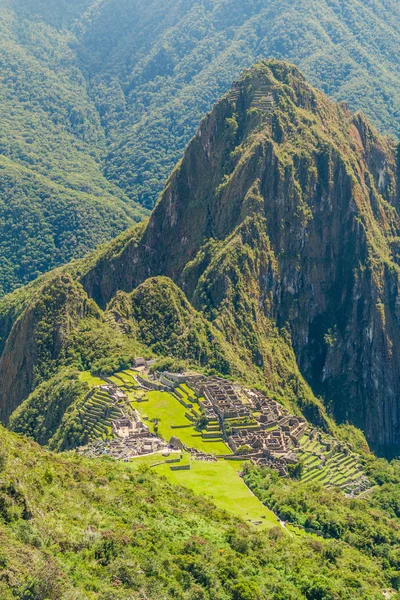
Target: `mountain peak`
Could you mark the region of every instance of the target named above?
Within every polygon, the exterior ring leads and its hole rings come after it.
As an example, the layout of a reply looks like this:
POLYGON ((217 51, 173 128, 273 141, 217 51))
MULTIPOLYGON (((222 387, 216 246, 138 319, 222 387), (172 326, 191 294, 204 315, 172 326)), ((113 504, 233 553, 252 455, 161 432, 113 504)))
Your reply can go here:
POLYGON ((130 291, 151 275, 163 275, 175 280, 198 309, 205 311, 238 346, 245 345, 261 368, 269 370, 273 359, 265 347, 269 322, 288 329, 300 370, 316 392, 325 395, 339 420, 350 420, 366 431, 370 442, 383 446, 400 443, 396 423, 384 425, 371 415, 383 410, 399 411, 392 392, 399 386, 392 366, 377 372, 376 363, 389 365, 385 357, 390 352, 391 366, 400 362, 396 340, 400 338, 399 323, 390 306, 397 306, 399 268, 395 241, 399 235, 397 150, 393 141, 378 135, 361 114, 353 115, 344 103, 336 104, 307 83, 297 68, 281 61, 265 61, 246 71, 204 119, 183 158, 170 177, 140 241, 121 254, 116 262, 131 265, 122 273, 116 264, 82 278, 86 287, 103 307, 118 288, 130 291), (237 332, 243 328, 243 319, 251 336, 245 340, 233 332, 231 317, 245 306, 249 312, 234 324, 237 332), (99 278, 108 282, 99 293, 99 278), (365 293, 371 299, 363 303, 361 299, 365 293), (332 333, 335 344, 326 344, 332 333))

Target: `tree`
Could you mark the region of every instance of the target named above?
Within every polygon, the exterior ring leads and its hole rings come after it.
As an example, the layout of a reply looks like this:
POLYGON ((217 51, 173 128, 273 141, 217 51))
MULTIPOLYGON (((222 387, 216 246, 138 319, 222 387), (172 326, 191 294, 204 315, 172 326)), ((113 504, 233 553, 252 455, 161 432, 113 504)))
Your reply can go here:
POLYGON ((304 467, 302 462, 300 461, 295 464, 288 464, 287 467, 288 473, 291 478, 294 479, 300 480, 302 476, 304 467))
POLYGON ((248 445, 242 445, 237 449, 236 454, 240 455, 252 453, 252 448, 248 445))
POLYGON ((208 420, 207 416, 203 413, 196 419, 195 423, 195 427, 197 431, 200 431, 205 430, 208 424, 208 420))
POLYGON ((260 591, 257 585, 250 581, 243 580, 233 586, 232 594, 233 600, 261 600, 262 596, 260 591))

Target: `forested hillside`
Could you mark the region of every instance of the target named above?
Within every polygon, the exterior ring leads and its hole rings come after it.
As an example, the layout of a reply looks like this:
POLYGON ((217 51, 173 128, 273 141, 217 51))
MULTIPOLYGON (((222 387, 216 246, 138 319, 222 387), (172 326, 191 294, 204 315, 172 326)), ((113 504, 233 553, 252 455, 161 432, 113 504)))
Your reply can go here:
MULTIPOLYGON (((182 487, 175 487, 149 469, 139 468, 107 459, 86 460, 70 455, 54 455, 23 439, 0 428, 0 597, 4 600, 66 600, 90 598, 102 600, 322 600, 382 600, 382 591, 398 581, 397 573, 390 565, 395 562, 397 535, 389 529, 398 527, 398 512, 383 502, 390 497, 396 500, 394 485, 388 485, 382 493, 381 509, 378 497, 370 509, 361 501, 360 507, 365 513, 358 539, 364 534, 367 545, 374 545, 374 530, 379 529, 381 557, 368 549, 364 551, 342 541, 291 537, 280 527, 262 532, 216 508, 210 500, 196 496, 182 487)), ((340 515, 346 517, 347 502, 341 497, 340 515)), ((400 597, 392 589, 391 600, 400 597)))
MULTIPOLYGON (((71 35, 66 28, 60 29, 44 22, 33 13, 31 4, 1 2, 0 8, 0 280, 0 294, 4 294, 22 283, 26 283, 42 273, 73 258, 83 255, 100 243, 110 239, 144 215, 143 211, 127 199, 118 187, 108 182, 104 176, 102 164, 106 142, 95 105, 87 93, 85 80, 79 70, 74 52, 70 49, 71 35)), ((56 18, 57 12, 70 11, 69 4, 60 2, 46 8, 56 18)), ((72 23, 64 18, 64 24, 72 23)))
POLYGON ((0 231, 0 295, 52 268, 84 253, 113 236, 143 216, 135 202, 151 209, 164 183, 204 115, 227 89, 243 68, 251 66, 258 58, 283 57, 301 66, 310 81, 336 99, 349 101, 351 108, 362 108, 383 132, 399 133, 399 88, 400 9, 394 0, 375 0, 367 3, 356 0, 300 0, 294 3, 258 0, 131 0, 81 1, 1 0, 0 5, 0 231))
POLYGON ((381 130, 397 134, 400 130, 400 114, 397 108, 400 102, 398 66, 400 62, 400 8, 394 0, 376 0, 367 3, 357 0, 300 0, 293 2, 277 0, 153 0, 109 0, 91 8, 76 29, 79 42, 78 53, 91 84, 106 132, 112 145, 106 164, 107 177, 122 187, 130 197, 149 207, 153 205, 164 181, 204 115, 245 67, 249 67, 261 58, 282 58, 299 65, 311 82, 337 100, 346 100, 352 109, 362 109, 381 130))

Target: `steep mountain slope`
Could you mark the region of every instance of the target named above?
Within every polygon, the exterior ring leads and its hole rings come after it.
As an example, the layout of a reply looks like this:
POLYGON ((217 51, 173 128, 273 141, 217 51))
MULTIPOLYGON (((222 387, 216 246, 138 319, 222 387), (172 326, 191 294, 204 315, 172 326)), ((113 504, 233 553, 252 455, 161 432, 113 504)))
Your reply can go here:
POLYGON ((144 215, 134 202, 152 208, 171 170, 205 114, 244 68, 252 65, 258 58, 283 57, 301 66, 312 82, 336 99, 347 100, 352 108, 362 108, 382 130, 398 134, 400 119, 396 106, 400 103, 398 78, 400 23, 399 8, 393 0, 376 0, 367 3, 356 0, 299 0, 294 3, 274 0, 266 6, 264 0, 106 0, 101 2, 52 0, 1 0, 0 5, 0 241, 0 295, 54 267, 81 256, 99 243, 110 239, 144 215))
MULTIPOLYGON (((315 422, 327 427, 324 411, 307 384, 324 398, 325 405, 339 422, 350 421, 365 431, 369 442, 384 453, 399 452, 399 362, 398 277, 397 250, 399 234, 397 146, 389 139, 380 137, 360 115, 352 115, 345 106, 332 104, 324 95, 314 90, 296 68, 273 60, 246 72, 202 123, 182 162, 173 172, 148 224, 144 224, 118 238, 110 247, 54 276, 49 276, 5 299, 0 307, 1 350, 0 372, 4 374, 0 405, 5 420, 41 380, 68 362, 68 347, 75 347, 70 357, 81 368, 91 368, 100 355, 84 358, 87 335, 93 341, 107 305, 118 325, 127 325, 118 335, 122 344, 148 344, 160 353, 186 357, 188 340, 205 343, 200 354, 212 360, 216 339, 223 353, 224 372, 239 378, 261 382, 315 422), (42 302, 53 320, 53 304, 45 299, 41 286, 50 291, 57 281, 63 290, 56 330, 63 334, 42 338, 49 355, 40 354, 42 335, 42 302), (168 313, 181 340, 174 339, 160 315, 168 313), (90 326, 86 320, 76 322, 90 310, 90 326), (175 286, 164 279, 145 280, 161 276, 174 280, 175 286), (192 333, 186 330, 185 323, 196 324, 192 333), (184 291, 196 314, 176 286, 184 291)), ((100 353, 116 353, 103 344, 100 353)), ((130 354, 119 349, 117 356, 130 354)))
MULTIPOLYGON (((88 597, 98 600, 139 600, 143 599, 216 600, 352 600, 355 596, 360 600, 381 600, 383 590, 391 586, 391 580, 396 581, 396 571, 384 567, 384 561, 339 540, 294 539, 281 528, 258 532, 247 524, 215 508, 210 500, 196 496, 182 487, 175 487, 149 469, 134 470, 134 466, 106 459, 91 461, 69 455, 56 455, 0 428, 0 595, 2 599, 68 600, 88 597)), ((374 523, 365 541, 372 544, 375 527, 387 538, 387 548, 395 553, 395 534, 390 538, 390 527, 395 528, 398 520, 388 511, 360 501, 366 523, 374 523)), ((339 498, 344 510, 348 509, 347 500, 339 498)), ((393 589, 392 600, 399 598, 393 589)))

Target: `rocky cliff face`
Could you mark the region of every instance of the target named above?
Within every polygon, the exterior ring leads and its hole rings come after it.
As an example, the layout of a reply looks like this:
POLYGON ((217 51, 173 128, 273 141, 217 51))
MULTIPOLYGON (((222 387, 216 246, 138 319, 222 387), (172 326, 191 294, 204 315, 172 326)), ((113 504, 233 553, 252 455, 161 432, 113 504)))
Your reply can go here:
POLYGON ((59 358, 71 332, 84 317, 97 311, 94 303, 89 299, 80 285, 67 275, 55 275, 41 288, 14 323, 5 343, 0 362, 0 379, 1 383, 0 400, 0 419, 5 422, 16 407, 22 402, 39 383, 48 379, 56 371, 59 358))
MULTIPOLYGON (((350 421, 363 429, 372 444, 386 452, 399 446, 400 343, 398 171, 397 149, 392 141, 378 136, 361 115, 352 115, 344 105, 336 105, 309 86, 296 68, 274 61, 260 64, 245 74, 202 122, 183 159, 172 174, 148 224, 137 229, 80 272, 79 279, 86 292, 103 310, 120 290, 129 293, 152 276, 170 277, 185 293, 191 304, 220 332, 241 361, 257 369, 271 387, 296 398, 306 415, 318 421, 320 412, 306 382, 319 394, 338 421, 350 421)), ((0 329, 8 324, 6 312, 0 329)))

